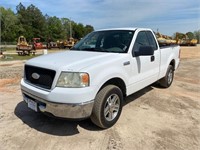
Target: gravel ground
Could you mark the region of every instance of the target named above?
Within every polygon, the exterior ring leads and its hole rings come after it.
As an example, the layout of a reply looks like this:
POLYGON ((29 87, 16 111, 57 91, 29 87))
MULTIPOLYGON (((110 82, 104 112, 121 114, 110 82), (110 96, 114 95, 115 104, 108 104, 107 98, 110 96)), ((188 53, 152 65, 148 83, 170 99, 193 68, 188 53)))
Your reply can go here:
POLYGON ((131 149, 140 150, 200 150, 200 47, 181 47, 182 51, 181 57, 182 59, 179 68, 175 74, 175 78, 171 87, 167 89, 163 89, 155 86, 150 86, 126 98, 125 104, 120 118, 116 125, 111 128, 106 130, 102 130, 92 124, 89 119, 81 121, 70 121, 51 118, 39 113, 36 113, 26 107, 28 106, 23 102, 19 84, 23 71, 23 66, 25 61, 20 61, 0 62, 0 150, 7 150, 12 149, 19 150, 23 149, 32 150, 42 150, 46 149, 59 150, 63 149, 100 150, 133 150, 131 149))
POLYGON ((0 79, 5 79, 18 78, 20 77, 21 78, 23 74, 23 65, 25 61, 2 61, 4 62, 0 62, 0 68, 1 66, 0 73, 0 79))

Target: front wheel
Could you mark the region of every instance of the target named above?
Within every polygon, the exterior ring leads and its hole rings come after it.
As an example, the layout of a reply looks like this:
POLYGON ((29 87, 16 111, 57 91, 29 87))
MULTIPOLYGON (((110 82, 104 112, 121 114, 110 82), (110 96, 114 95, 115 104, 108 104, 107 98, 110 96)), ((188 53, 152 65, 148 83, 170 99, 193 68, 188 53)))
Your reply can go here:
POLYGON ((174 70, 172 65, 169 65, 167 71, 166 75, 164 75, 166 76, 161 79, 160 80, 159 82, 162 87, 167 88, 172 84, 174 76, 174 70))
POLYGON ((123 96, 122 92, 121 92, 120 88, 114 85, 109 85, 100 90, 95 99, 94 105, 91 117, 92 122, 98 126, 102 128, 108 128, 114 125, 117 121, 118 120, 122 110, 123 96))

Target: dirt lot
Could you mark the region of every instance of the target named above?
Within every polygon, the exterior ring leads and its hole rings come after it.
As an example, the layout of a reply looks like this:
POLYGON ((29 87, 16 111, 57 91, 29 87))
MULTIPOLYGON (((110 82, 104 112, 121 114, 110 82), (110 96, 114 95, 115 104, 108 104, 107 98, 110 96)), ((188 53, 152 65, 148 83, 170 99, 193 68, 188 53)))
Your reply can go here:
POLYGON ((90 120, 78 121, 70 121, 54 119, 41 114, 36 113, 27 108, 26 104, 22 100, 19 83, 22 75, 24 61, 4 62, 0 62, 0 150, 19 149, 32 150, 41 149, 39 150, 50 149, 56 150, 66 149, 97 150, 95 149, 104 150, 121 149, 128 150, 167 150, 200 150, 200 46, 197 47, 182 47, 181 62, 180 66, 175 75, 175 79, 171 87, 167 89, 162 89, 157 87, 150 86, 128 97, 127 99, 120 118, 116 125, 111 128, 106 130, 102 130, 92 124, 90 120))

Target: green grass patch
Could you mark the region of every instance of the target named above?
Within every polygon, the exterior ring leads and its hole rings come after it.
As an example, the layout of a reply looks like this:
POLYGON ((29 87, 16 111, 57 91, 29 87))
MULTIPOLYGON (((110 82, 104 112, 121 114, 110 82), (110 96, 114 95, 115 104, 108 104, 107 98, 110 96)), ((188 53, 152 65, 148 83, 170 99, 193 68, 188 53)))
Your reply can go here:
POLYGON ((0 49, 4 51, 10 51, 8 52, 12 51, 16 51, 16 47, 1 47, 0 49))
POLYGON ((5 57, 3 58, 1 58, 0 61, 6 61, 19 60, 26 60, 36 57, 41 55, 31 55, 27 56, 29 55, 24 56, 20 56, 17 54, 7 54, 3 56, 5 57))

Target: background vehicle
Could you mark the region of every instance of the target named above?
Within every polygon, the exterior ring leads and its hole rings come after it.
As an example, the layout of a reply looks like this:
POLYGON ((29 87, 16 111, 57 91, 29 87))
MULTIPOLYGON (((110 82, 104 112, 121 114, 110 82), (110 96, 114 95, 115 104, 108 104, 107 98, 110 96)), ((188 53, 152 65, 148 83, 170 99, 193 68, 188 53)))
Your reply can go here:
POLYGON ((59 48, 58 44, 59 42, 60 41, 54 42, 50 39, 52 38, 48 38, 46 45, 47 50, 48 49, 55 48, 59 48))
POLYGON ((37 49, 42 49, 46 48, 45 45, 44 47, 42 42, 40 42, 40 38, 33 38, 33 42, 32 47, 35 51, 37 49))
POLYGON ((75 39, 71 37, 72 38, 70 38, 67 40, 65 40, 57 41, 57 44, 60 49, 67 48, 69 49, 73 47, 78 40, 75 39))
POLYGON ((36 53, 32 50, 32 46, 27 43, 29 42, 27 42, 25 37, 24 36, 20 36, 18 39, 17 46, 16 45, 16 50, 19 56, 20 55, 30 55, 30 53, 34 53, 34 54, 36 53))
POLYGON ((94 124, 102 128, 108 128, 114 125, 120 116, 122 109, 124 98, 145 87, 155 82, 157 82, 163 87, 167 88, 172 84, 175 70, 177 69, 179 64, 180 48, 179 46, 159 47, 156 38, 151 29, 135 28, 120 28, 118 29, 110 29, 100 30, 90 33, 75 45, 71 50, 60 53, 52 54, 34 58, 26 62, 24 70, 24 77, 21 81, 21 88, 24 99, 28 106, 35 111, 45 112, 54 116, 74 119, 79 118, 85 118, 90 117, 94 124))
POLYGON ((184 45, 185 47, 185 45, 190 46, 196 46, 196 45, 198 41, 199 40, 195 39, 189 38, 187 34, 176 32, 176 43, 180 45, 184 45))
POLYGON ((160 46, 169 45, 171 45, 176 44, 176 40, 173 40, 172 37, 165 35, 160 34, 162 33, 157 32, 156 35, 157 40, 160 46))
POLYGON ((55 48, 59 48, 57 44, 57 42, 49 42, 51 43, 47 43, 46 48, 47 46, 47 49, 55 48))

